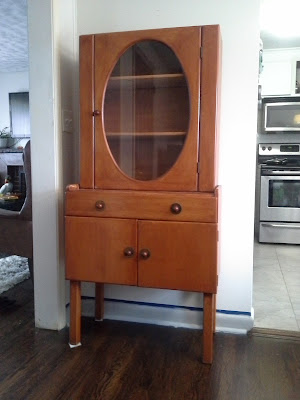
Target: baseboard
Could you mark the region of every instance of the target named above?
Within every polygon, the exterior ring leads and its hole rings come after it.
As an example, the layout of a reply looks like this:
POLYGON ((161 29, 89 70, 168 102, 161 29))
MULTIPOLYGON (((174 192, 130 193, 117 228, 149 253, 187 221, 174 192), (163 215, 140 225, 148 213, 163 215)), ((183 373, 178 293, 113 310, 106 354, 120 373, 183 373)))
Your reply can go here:
MULTIPOLYGON (((150 303, 146 303, 107 299, 105 302, 105 310, 104 319, 118 320, 169 326, 178 327, 182 327, 192 329, 203 329, 203 309, 201 308, 176 306, 150 303)), ((234 311, 217 310, 216 327, 216 332, 224 332, 240 334, 246 334, 253 326, 254 319, 253 314, 234 311)), ((82 315, 94 317, 94 299, 90 298, 82 298, 82 315)))

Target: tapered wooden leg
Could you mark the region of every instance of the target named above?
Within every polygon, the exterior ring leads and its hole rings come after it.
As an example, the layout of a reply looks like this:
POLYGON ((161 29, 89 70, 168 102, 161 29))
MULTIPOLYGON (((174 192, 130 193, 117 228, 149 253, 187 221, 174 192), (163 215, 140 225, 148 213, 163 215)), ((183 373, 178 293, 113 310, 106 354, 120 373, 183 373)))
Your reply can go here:
POLYGON ((214 298, 213 300, 214 295, 210 293, 204 293, 204 307, 203 330, 203 363, 211 364, 213 359, 213 334, 215 313, 214 312, 214 298))
POLYGON ((96 283, 95 286, 95 320, 98 321, 102 321, 104 316, 104 284, 102 283, 96 283))
POLYGON ((70 347, 76 347, 81 345, 81 281, 70 281, 70 329, 69 336, 70 334, 69 343, 70 347))

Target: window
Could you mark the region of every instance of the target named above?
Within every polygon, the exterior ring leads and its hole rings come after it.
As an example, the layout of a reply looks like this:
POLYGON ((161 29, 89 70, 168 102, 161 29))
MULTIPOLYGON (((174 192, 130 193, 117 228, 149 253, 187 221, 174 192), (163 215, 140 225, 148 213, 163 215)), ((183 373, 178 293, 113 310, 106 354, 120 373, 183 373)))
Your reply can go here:
POLYGON ((11 128, 12 136, 20 138, 21 137, 30 137, 30 126, 29 103, 29 92, 22 92, 18 93, 9 93, 9 102, 10 114, 11 128))

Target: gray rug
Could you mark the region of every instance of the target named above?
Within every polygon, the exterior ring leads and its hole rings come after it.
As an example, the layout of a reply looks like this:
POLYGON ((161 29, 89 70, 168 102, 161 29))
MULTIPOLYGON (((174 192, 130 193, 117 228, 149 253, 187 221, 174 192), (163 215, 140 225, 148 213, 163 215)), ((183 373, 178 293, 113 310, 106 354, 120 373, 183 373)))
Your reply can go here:
POLYGON ((27 258, 20 257, 16 256, 8 256, 10 257, 0 258, 0 294, 8 290, 19 283, 30 277, 28 265, 27 258))

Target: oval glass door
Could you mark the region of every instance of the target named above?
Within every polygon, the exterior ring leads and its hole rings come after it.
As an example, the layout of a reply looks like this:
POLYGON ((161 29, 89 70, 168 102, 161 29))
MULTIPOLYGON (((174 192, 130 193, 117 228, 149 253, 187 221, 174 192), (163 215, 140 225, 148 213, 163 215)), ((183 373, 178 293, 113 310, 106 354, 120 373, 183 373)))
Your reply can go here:
POLYGON ((189 124, 189 95, 187 82, 179 61, 173 51, 167 46, 161 42, 148 40, 139 42, 128 49, 119 59, 112 72, 107 85, 104 102, 104 128, 108 144, 112 155, 116 163, 123 173, 131 178, 144 181, 153 180, 163 175, 170 170, 178 158, 184 146, 189 124))

